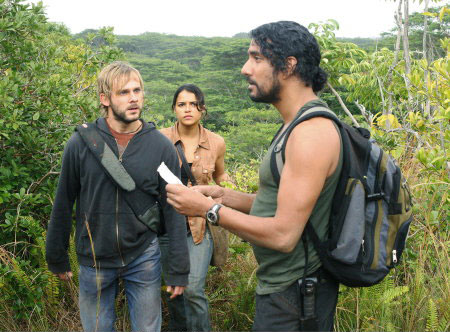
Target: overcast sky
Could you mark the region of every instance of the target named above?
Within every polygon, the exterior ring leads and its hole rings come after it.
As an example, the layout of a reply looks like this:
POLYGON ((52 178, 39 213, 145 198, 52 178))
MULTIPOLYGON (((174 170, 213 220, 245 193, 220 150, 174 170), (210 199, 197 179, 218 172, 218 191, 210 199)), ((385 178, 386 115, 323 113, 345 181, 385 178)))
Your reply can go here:
MULTIPOLYGON (((317 23, 330 19, 334 19, 338 21, 340 28, 336 35, 340 37, 378 37, 381 32, 388 31, 394 27, 394 14, 397 4, 392 0, 235 0, 127 0, 43 0, 47 15, 51 22, 63 22, 73 34, 88 29, 96 29, 106 26, 113 26, 115 34, 122 35, 134 35, 146 32, 156 32, 188 36, 219 36, 230 37, 239 32, 247 32, 264 23, 282 20, 292 20, 306 26, 312 22, 317 23)), ((416 1, 410 5, 410 12, 423 10, 416 1)), ((39 2, 36 0, 31 0, 27 2, 39 2)))

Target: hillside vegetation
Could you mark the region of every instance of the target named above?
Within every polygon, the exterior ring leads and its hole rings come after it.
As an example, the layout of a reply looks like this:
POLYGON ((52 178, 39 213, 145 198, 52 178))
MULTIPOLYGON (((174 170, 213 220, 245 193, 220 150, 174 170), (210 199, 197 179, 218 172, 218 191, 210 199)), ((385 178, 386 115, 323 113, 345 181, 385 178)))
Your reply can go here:
MULTIPOLYGON (((0 331, 82 330, 78 315, 78 287, 75 249, 72 238, 69 249, 75 279, 69 283, 60 282, 47 269, 45 261, 45 235, 58 178, 62 151, 76 124, 95 119, 98 115, 99 105, 95 90, 95 77, 104 65, 116 59, 127 60, 140 70, 145 81, 146 101, 144 117, 157 123, 158 127, 172 125, 174 118, 171 110, 172 96, 178 85, 195 82, 205 93, 209 116, 204 122, 204 126, 221 134, 227 142, 227 170, 234 177, 236 189, 253 193, 258 189, 257 170, 259 161, 280 124, 278 112, 271 106, 250 102, 240 70, 247 57, 248 39, 188 37, 151 33, 134 36, 115 36, 109 28, 73 36, 63 25, 49 23, 41 5, 29 5, 20 0, 0 0, 0 331)), ((375 46, 362 47, 352 42, 334 38, 338 23, 332 20, 309 27, 319 41, 323 55, 322 66, 330 74, 328 86, 320 95, 343 120, 368 128, 376 140, 397 159, 410 184, 414 201, 414 219, 401 264, 379 285, 362 289, 341 287, 335 327, 336 331, 446 331, 450 329, 449 251, 449 179, 450 165, 448 160, 450 111, 448 9, 442 6, 414 16, 410 38, 405 34, 409 29, 403 7, 399 6, 399 28, 375 46)), ((214 330, 247 330, 251 328, 254 308, 255 260, 248 244, 233 236, 230 240, 230 259, 222 272, 211 267, 207 287, 214 330)), ((124 293, 120 292, 117 302, 119 330, 129 330, 124 293)), ((408 0, 396 0, 400 5, 408 0)))

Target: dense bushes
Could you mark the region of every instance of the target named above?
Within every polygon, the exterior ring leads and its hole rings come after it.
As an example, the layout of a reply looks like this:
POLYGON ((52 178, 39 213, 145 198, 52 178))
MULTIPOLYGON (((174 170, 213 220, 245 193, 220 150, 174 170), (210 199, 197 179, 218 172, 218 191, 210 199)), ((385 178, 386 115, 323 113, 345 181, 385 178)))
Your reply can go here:
MULTIPOLYGON (((17 319, 17 324, 27 322, 32 325, 39 320, 41 329, 55 329, 40 320, 45 316, 48 304, 57 304, 58 290, 51 287, 57 283, 46 270, 43 249, 44 233, 51 209, 61 154, 65 142, 71 133, 73 125, 92 118, 98 108, 93 88, 95 77, 100 66, 120 56, 120 51, 110 45, 114 37, 108 30, 100 31, 104 44, 94 50, 88 42, 75 41, 63 26, 47 23, 41 4, 30 6, 18 0, 0 2, 0 205, 0 257, 2 264, 0 268, 0 315, 8 319, 17 319)), ((0 328, 10 330, 9 325, 0 328)))
MULTIPOLYGON (((77 308, 77 280, 61 284, 47 269, 44 258, 45 229, 50 214, 63 146, 76 124, 96 117, 98 108, 94 85, 96 73, 106 63, 125 56, 114 45, 115 37, 108 28, 75 40, 64 26, 48 23, 40 5, 30 6, 19 0, 2 0, 0 4, 0 318, 0 330, 80 330, 77 308)), ((371 130, 374 137, 398 159, 410 183, 415 200, 413 224, 402 264, 381 285, 366 289, 342 288, 336 322, 336 330, 390 331, 449 330, 449 285, 448 164, 450 101, 448 65, 449 38, 442 40, 440 46, 448 56, 428 60, 415 56, 408 74, 405 69, 402 53, 384 49, 369 54, 353 44, 338 42, 334 37, 335 21, 322 25, 313 25, 324 55, 324 66, 330 74, 330 85, 322 95, 341 114, 340 104, 346 104, 356 120, 371 130)), ((147 103, 145 117, 163 125, 171 124, 170 102, 174 88, 188 80, 204 87, 210 115, 205 125, 220 132, 226 138, 228 151, 227 167, 240 191, 255 192, 258 186, 257 173, 258 161, 279 125, 278 113, 271 107, 251 103, 246 95, 244 79, 240 78, 239 69, 245 59, 248 39, 213 39, 192 37, 182 49, 183 37, 146 34, 133 38, 121 38, 121 45, 129 52, 126 57, 142 71, 146 85, 147 103), (151 37, 156 43, 143 43, 151 37)), ((218 330, 248 330, 252 322, 256 264, 249 245, 232 235, 230 245, 230 260, 222 272, 211 268, 207 286, 214 328, 218 330)), ((74 248, 71 241, 70 253, 71 265, 76 268, 74 248)), ((118 329, 129 329, 128 320, 118 321, 118 329)), ((122 313, 124 298, 122 292, 117 305, 122 313)))

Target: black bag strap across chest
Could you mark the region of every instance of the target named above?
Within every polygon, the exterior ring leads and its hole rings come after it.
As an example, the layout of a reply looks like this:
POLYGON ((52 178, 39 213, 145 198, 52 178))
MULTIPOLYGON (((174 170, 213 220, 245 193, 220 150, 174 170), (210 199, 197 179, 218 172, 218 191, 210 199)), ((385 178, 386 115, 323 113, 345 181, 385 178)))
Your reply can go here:
POLYGON ((80 125, 75 129, 80 135, 86 145, 92 153, 111 180, 122 192, 123 197, 140 221, 147 219, 149 213, 149 207, 159 203, 158 197, 149 194, 140 189, 122 164, 96 128, 95 124, 91 123, 80 125))
POLYGON ((194 176, 193 175, 188 163, 186 159, 181 145, 181 141, 177 141, 175 145, 176 148, 179 156, 182 162, 182 166, 188 177, 190 181, 193 186, 197 185, 197 182, 194 176))

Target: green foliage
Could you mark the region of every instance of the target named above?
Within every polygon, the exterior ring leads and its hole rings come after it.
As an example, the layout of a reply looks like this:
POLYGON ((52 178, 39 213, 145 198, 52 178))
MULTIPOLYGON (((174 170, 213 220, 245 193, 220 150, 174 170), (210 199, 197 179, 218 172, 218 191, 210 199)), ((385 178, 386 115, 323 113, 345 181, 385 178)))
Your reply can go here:
MULTIPOLYGON (((438 6, 436 7, 430 7, 426 13, 419 12, 415 12, 409 15, 409 37, 410 47, 412 51, 417 51, 422 52, 423 48, 424 17, 428 18, 427 30, 429 42, 432 45, 431 50, 431 58, 434 59, 445 56, 446 52, 446 48, 441 48, 440 40, 448 36, 450 28, 450 17, 444 13, 446 6, 438 6)), ((388 47, 392 50, 395 43, 396 36, 398 29, 394 28, 391 32, 386 32, 382 34, 382 38, 378 44, 378 48, 388 47)))
MULTIPOLYGON (((227 144, 227 170, 234 180, 226 186, 248 193, 255 193, 258 188, 258 165, 281 121, 276 110, 263 104, 254 104, 247 96, 246 83, 239 71, 247 59, 248 35, 240 34, 234 38, 184 37, 152 33, 135 36, 113 36, 111 29, 91 30, 72 37, 64 26, 47 22, 41 5, 30 6, 19 0, 0 0, 0 304, 0 330, 80 330, 76 255, 73 236, 69 244, 69 257, 74 276, 73 282, 62 283, 48 271, 45 261, 45 230, 50 214, 63 146, 77 123, 97 118, 98 101, 95 95, 95 78, 101 66, 113 60, 125 57, 140 70, 145 81, 146 103, 144 117, 162 127, 172 125, 174 118, 171 106, 173 93, 180 84, 191 83, 199 85, 205 93, 209 116, 203 124, 223 136, 227 144), (114 46, 116 41, 122 50, 114 46)), ((334 33, 339 25, 334 21, 310 25, 322 49, 322 64, 330 76, 330 82, 362 125, 370 129, 374 138, 398 160, 411 185, 415 217, 401 263, 382 284, 366 289, 342 288, 337 311, 336 331, 393 331, 448 330, 450 325, 448 317, 450 299, 449 280, 449 166, 447 152, 449 148, 450 101, 448 52, 450 41, 444 33, 448 27, 448 12, 441 9, 438 13, 430 9, 432 34, 438 29, 440 53, 436 51, 431 62, 413 56, 410 73, 407 77, 401 51, 396 62, 392 46, 380 42, 376 50, 350 41, 336 39, 334 33)), ((253 318, 256 263, 249 244, 232 235, 230 239, 230 258, 223 270, 211 268, 207 284, 214 330, 250 330, 253 318)), ((327 89, 320 95, 338 114, 343 112, 335 96, 327 89)), ((122 291, 117 302, 118 311, 122 317, 126 312, 124 295, 122 291)), ((412 26, 419 31, 422 17, 413 15, 412 26)), ((126 317, 117 323, 119 329, 130 327, 126 317)))
POLYGON ((274 108, 264 109, 257 109, 253 107, 248 109, 236 110, 228 111, 225 115, 225 120, 229 124, 226 131, 220 133, 225 139, 227 143, 227 160, 230 162, 237 162, 249 159, 261 160, 271 142, 272 137, 280 126, 281 122, 278 112, 274 108))
POLYGON ((338 330, 385 331, 394 331, 398 330, 396 316, 402 304, 402 298, 409 290, 407 286, 396 286, 393 279, 388 277, 381 283, 371 287, 358 289, 341 286, 339 302, 337 313, 338 319, 338 330))
POLYGON ((436 307, 432 299, 429 299, 428 304, 428 311, 426 327, 426 332, 438 331, 438 316, 437 312, 436 307))
POLYGON ((210 306, 210 312, 213 322, 212 324, 213 330, 224 331, 241 331, 250 330, 253 322, 255 299, 256 276, 255 278, 256 262, 252 250, 249 244, 244 242, 235 236, 231 234, 229 251, 230 257, 225 267, 221 270, 211 267, 209 273, 211 277, 207 279, 206 285, 210 306))
POLYGON ((237 190, 241 192, 248 193, 252 194, 257 192, 259 186, 258 169, 257 169, 259 162, 255 160, 249 160, 247 164, 240 163, 236 163, 233 167, 229 167, 229 171, 228 172, 234 181, 234 183, 225 183, 225 187, 228 187, 234 190, 237 190))
MULTIPOLYGON (((119 36, 118 45, 125 51, 130 62, 139 70, 145 82, 147 102, 149 109, 144 115, 147 119, 158 119, 157 124, 170 126, 174 119, 171 107, 174 92, 181 84, 192 83, 198 85, 204 92, 209 115, 205 121, 205 126, 212 130, 226 130, 230 124, 225 115, 230 111, 239 110, 251 107, 255 107, 246 95, 246 83, 239 71, 246 60, 249 40, 244 38, 222 38, 184 37, 153 33, 145 33, 138 36, 119 36)), ((257 109, 264 108, 264 105, 256 105, 257 109)))
MULTIPOLYGON (((100 67, 122 55, 120 51, 111 44, 115 38, 110 28, 99 31, 102 42, 93 47, 94 34, 89 36, 86 41, 74 40, 65 27, 47 23, 41 4, 31 6, 20 0, 5 0, 0 2, 0 181, 0 242, 6 264, 1 266, 2 292, 0 299, 0 308, 9 306, 18 322, 35 322, 47 310, 56 310, 55 305, 60 293, 55 277, 47 271, 44 256, 44 231, 50 212, 63 145, 71 134, 75 124, 95 117, 98 106, 95 94, 95 77, 100 67)), ((42 330, 51 329, 44 320, 39 322, 42 330)))
MULTIPOLYGON (((253 319, 255 307, 256 270, 257 264, 251 247, 248 242, 243 241, 233 234, 230 234, 229 241, 229 258, 225 266, 221 269, 210 267, 209 275, 211 275, 206 282, 206 287, 210 305, 210 312, 212 320, 212 326, 214 330, 223 331, 241 331, 250 330, 253 323, 253 319)), ((251 160, 249 164, 235 164, 234 167, 229 169, 229 173, 234 180, 234 183, 225 183, 225 186, 242 192, 251 193, 255 193, 258 189, 258 183, 257 162, 251 160)))

